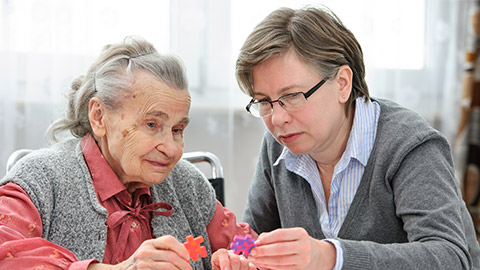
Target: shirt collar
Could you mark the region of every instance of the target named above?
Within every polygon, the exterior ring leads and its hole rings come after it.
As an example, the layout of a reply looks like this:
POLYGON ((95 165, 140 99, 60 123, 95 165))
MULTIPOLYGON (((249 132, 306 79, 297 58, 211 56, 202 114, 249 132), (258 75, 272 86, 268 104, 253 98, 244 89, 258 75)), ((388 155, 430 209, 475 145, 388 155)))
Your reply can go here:
POLYGON ((377 105, 370 101, 365 102, 365 97, 360 97, 356 99, 355 113, 354 120, 347 147, 350 151, 350 156, 356 159, 364 166, 366 166, 374 143, 378 116, 377 105))
POLYGON ((283 149, 280 155, 277 159, 273 165, 273 166, 277 166, 280 162, 282 160, 288 159, 291 158, 295 158, 296 155, 289 151, 287 147, 283 146, 283 149))
MULTIPOLYGON (((125 187, 120 181, 103 156, 96 142, 90 133, 83 137, 81 144, 83 154, 91 175, 93 185, 100 200, 104 201, 118 194, 120 196, 125 200, 131 201, 131 196, 127 196, 128 193, 125 187)), ((148 188, 144 188, 136 191, 138 197, 143 194, 151 195, 148 188)))

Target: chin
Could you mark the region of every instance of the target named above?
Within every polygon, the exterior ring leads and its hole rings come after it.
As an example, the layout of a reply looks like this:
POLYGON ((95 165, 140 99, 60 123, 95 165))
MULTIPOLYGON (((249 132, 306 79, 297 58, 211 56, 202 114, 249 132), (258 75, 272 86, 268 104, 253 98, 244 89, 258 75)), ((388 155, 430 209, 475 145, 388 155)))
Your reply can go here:
POLYGON ((297 147, 290 147, 286 146, 291 153, 292 151, 292 153, 297 155, 308 154, 308 153, 309 152, 304 149, 297 147))
POLYGON ((155 184, 159 184, 163 182, 168 176, 168 174, 162 173, 153 173, 148 176, 149 183, 155 184))

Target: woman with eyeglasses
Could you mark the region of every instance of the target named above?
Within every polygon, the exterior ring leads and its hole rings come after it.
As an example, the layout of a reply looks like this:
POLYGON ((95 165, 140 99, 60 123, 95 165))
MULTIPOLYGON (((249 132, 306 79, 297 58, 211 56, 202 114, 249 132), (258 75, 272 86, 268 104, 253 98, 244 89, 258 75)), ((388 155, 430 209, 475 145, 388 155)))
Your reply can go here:
POLYGON ((246 108, 249 113, 262 119, 268 130, 263 139, 257 167, 249 193, 244 218, 256 232, 261 233, 248 259, 258 267, 276 269, 476 269, 480 267, 479 248, 471 218, 463 201, 454 170, 450 147, 446 139, 417 114, 387 100, 371 98, 365 80, 365 70, 361 48, 354 36, 331 11, 325 8, 307 7, 299 10, 281 8, 268 15, 247 38, 241 49, 236 65, 236 75, 241 89, 253 98, 246 108))

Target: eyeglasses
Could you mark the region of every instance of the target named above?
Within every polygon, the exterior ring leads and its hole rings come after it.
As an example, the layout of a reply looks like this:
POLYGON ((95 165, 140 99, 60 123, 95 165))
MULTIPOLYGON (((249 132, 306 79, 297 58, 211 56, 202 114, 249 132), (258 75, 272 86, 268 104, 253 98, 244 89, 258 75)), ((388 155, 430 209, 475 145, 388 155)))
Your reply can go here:
POLYGON ((325 83, 330 77, 325 77, 325 78, 305 93, 303 92, 298 92, 292 93, 282 96, 276 100, 272 101, 264 100, 256 101, 253 98, 247 106, 246 105, 246 110, 251 114, 256 117, 265 117, 271 115, 273 112, 273 103, 278 102, 282 108, 288 111, 293 111, 302 108, 306 103, 307 99, 325 83))

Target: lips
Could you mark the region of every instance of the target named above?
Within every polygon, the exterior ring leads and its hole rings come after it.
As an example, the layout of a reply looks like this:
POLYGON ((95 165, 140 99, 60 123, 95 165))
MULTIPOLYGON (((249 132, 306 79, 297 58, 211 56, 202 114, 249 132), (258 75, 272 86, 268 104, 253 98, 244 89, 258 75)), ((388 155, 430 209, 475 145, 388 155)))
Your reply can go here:
POLYGON ((160 162, 156 161, 148 160, 149 163, 154 166, 159 167, 166 167, 170 164, 167 162, 160 162))
POLYGON ((280 140, 283 144, 288 144, 293 142, 298 139, 301 135, 301 133, 289 133, 291 134, 281 135, 278 136, 280 140))

